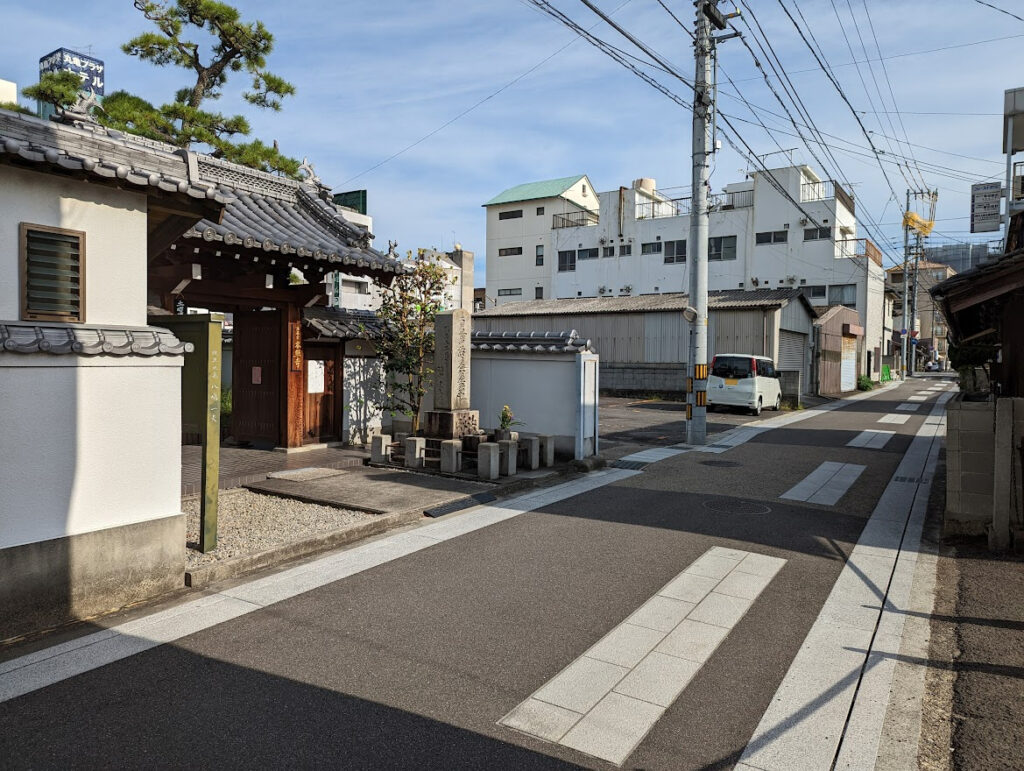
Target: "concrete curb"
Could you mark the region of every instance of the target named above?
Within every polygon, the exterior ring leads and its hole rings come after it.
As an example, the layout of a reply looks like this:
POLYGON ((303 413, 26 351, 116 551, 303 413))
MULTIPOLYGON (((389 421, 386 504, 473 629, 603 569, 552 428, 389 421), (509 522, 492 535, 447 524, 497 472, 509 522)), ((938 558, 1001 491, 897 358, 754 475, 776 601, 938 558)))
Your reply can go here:
POLYGON ((422 509, 417 508, 382 516, 376 520, 359 524, 352 527, 289 543, 250 555, 246 555, 186 570, 184 577, 185 586, 194 589, 201 588, 217 581, 241 576, 263 568, 276 566, 285 562, 331 550, 381 533, 416 520, 423 516, 422 509))

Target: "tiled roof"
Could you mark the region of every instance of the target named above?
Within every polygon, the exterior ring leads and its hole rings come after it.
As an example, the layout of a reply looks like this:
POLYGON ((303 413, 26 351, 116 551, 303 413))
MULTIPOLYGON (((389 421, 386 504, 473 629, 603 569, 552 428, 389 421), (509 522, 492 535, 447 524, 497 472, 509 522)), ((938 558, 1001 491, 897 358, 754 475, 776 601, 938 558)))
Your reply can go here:
POLYGON ((533 200, 560 196, 577 182, 585 177, 585 175, 576 175, 563 178, 522 184, 508 189, 499 194, 484 204, 484 206, 533 200))
POLYGON ((26 354, 39 353, 58 354, 113 355, 117 356, 136 355, 151 356, 160 354, 179 355, 194 350, 193 344, 180 341, 170 330, 152 327, 129 327, 31 322, 6 322, 0 325, 0 351, 26 354))
POLYGON ((506 352, 555 353, 594 353, 590 339, 580 338, 576 330, 558 332, 510 332, 478 331, 472 333, 471 346, 472 350, 506 352))
POLYGON ((0 109, 0 159, 19 165, 45 165, 57 171, 82 174, 92 181, 123 183, 141 188, 155 188, 168 193, 181 193, 197 199, 209 199, 223 205, 234 198, 233 192, 210 182, 190 178, 186 152, 178 148, 87 125, 64 125, 0 109))
POLYGON ((204 219, 184 234, 185 238, 221 242, 226 246, 239 245, 264 251, 328 261, 342 266, 368 268, 397 273, 402 269, 398 260, 369 246, 369 234, 344 219, 335 208, 312 193, 308 186, 300 185, 284 196, 244 193, 226 206, 220 224, 204 219))
POLYGON ((321 337, 343 340, 352 339, 371 339, 379 337, 382 325, 381 319, 372 311, 321 307, 310 307, 303 310, 303 322, 306 327, 314 331, 321 337))
MULTIPOLYGON (((630 296, 557 299, 515 302, 478 312, 473 315, 485 317, 530 316, 568 314, 615 313, 635 313, 677 311, 682 312, 689 304, 687 295, 679 292, 630 296)), ((722 309, 780 307, 791 301, 802 299, 806 303, 800 289, 728 290, 709 292, 709 310, 722 309)), ((814 311, 808 303, 808 312, 814 317, 814 311)))

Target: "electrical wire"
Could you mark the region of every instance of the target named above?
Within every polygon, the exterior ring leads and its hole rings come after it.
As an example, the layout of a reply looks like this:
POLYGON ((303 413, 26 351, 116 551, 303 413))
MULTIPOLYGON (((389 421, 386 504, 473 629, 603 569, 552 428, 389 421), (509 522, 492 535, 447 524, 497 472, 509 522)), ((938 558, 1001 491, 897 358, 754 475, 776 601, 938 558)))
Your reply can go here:
POLYGON ((1018 15, 983 0, 975 0, 976 3, 990 8, 1024 22, 1024 18, 1018 15))

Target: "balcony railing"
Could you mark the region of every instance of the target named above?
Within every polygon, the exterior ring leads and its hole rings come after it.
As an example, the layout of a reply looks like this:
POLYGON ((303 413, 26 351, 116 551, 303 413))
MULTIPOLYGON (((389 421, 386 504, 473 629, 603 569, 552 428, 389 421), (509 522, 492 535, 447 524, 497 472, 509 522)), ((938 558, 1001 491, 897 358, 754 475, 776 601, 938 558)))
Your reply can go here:
POLYGON ((562 214, 554 214, 552 229, 575 227, 581 227, 595 225, 599 224, 599 216, 596 212, 584 210, 562 214))
POLYGON ((801 184, 800 197, 800 202, 815 202, 834 198, 838 200, 847 208, 850 213, 855 213, 855 206, 853 198, 840 184, 832 180, 825 180, 818 182, 805 182, 801 184))
POLYGON ((842 258, 857 257, 861 258, 866 257, 879 266, 882 267, 882 253, 874 244, 870 239, 865 238, 861 239, 849 239, 837 241, 838 252, 838 256, 842 258))
MULTIPOLYGON (((636 204, 636 219, 654 219, 668 217, 687 216, 691 213, 692 205, 691 197, 644 202, 636 204)), ((753 207, 753 190, 729 193, 711 194, 709 198, 709 211, 719 211, 753 207)))

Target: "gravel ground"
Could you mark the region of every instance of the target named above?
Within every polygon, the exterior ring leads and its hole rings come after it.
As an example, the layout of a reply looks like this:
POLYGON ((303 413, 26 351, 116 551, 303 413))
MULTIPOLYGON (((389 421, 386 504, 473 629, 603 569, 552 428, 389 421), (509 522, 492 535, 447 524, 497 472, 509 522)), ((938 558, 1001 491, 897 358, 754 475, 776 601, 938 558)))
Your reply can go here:
POLYGON ((187 516, 187 529, 186 568, 193 568, 204 564, 256 553, 284 544, 332 531, 340 530, 376 518, 373 514, 328 506, 313 504, 240 490, 221 491, 219 500, 217 549, 205 555, 197 551, 199 532, 199 498, 183 501, 183 509, 187 516))

